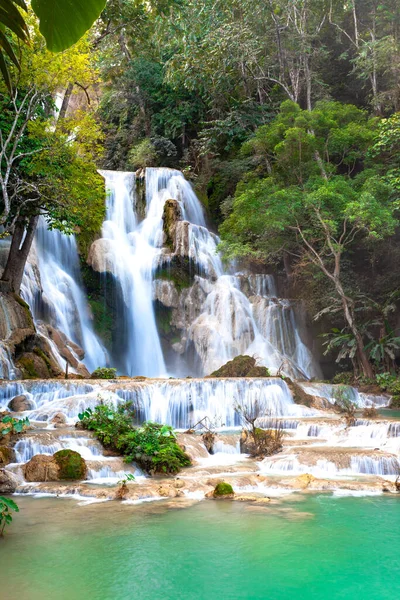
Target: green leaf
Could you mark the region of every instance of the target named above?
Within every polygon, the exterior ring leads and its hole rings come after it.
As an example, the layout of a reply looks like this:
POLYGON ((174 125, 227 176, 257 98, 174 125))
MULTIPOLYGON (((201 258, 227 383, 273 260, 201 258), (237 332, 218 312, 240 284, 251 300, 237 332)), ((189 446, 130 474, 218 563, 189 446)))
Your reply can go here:
POLYGON ((46 40, 48 49, 53 52, 60 52, 68 48, 78 41, 91 26, 101 13, 105 6, 107 0, 32 0, 32 8, 40 20, 40 31, 46 40))
POLYGON ((7 497, 0 496, 0 503, 4 504, 8 507, 17 512, 19 512, 19 508, 17 504, 12 500, 9 498, 5 498, 7 497))

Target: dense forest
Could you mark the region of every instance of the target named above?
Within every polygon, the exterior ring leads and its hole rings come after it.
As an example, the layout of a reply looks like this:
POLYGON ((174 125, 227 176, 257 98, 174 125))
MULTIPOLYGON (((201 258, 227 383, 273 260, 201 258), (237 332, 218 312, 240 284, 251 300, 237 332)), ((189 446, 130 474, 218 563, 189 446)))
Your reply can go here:
POLYGON ((400 342, 399 331, 400 265, 398 222, 400 182, 400 46, 400 8, 397 1, 282 0, 274 1, 153 1, 109 0, 95 25, 76 44, 58 55, 48 51, 34 15, 27 15, 30 44, 18 43, 16 30, 1 44, 10 58, 9 45, 14 46, 19 61, 1 57, 6 68, 1 90, 1 177, 3 236, 12 235, 12 246, 1 281, 17 293, 39 216, 44 214, 50 226, 66 232, 77 231, 83 258, 104 217, 102 182, 95 168, 135 171, 148 166, 166 166, 181 169, 192 182, 207 211, 210 223, 219 230, 223 255, 227 261, 233 258, 256 271, 265 267, 278 275, 287 294, 306 303, 315 335, 324 335, 324 351, 348 368, 352 364, 355 373, 371 379, 375 372, 395 369, 400 342))

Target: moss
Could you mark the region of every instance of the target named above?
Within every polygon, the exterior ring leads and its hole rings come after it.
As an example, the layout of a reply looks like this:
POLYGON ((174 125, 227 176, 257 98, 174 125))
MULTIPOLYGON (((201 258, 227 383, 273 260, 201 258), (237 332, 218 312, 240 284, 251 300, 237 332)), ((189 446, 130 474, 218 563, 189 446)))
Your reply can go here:
POLYGON ((13 296, 16 302, 24 309, 29 325, 32 329, 35 329, 32 315, 29 306, 18 294, 14 293, 13 296))
POLYGON ((172 265, 171 267, 159 269, 155 274, 155 279, 165 280, 173 282, 176 288, 179 292, 186 288, 190 287, 193 283, 194 277, 193 273, 190 272, 190 267, 188 263, 187 268, 183 266, 180 267, 172 265))
POLYGON ((239 355, 232 360, 228 362, 217 370, 212 373, 209 377, 246 377, 250 371, 256 367, 256 360, 252 357, 245 355, 239 355))
POLYGON ((25 380, 26 379, 32 379, 39 378, 39 375, 36 369, 33 359, 27 358, 29 357, 22 356, 19 360, 17 364, 17 368, 18 366, 23 372, 25 380))
POLYGON ((48 356, 39 348, 35 348, 33 351, 35 354, 43 360, 49 370, 49 374, 53 373, 52 372, 52 364, 48 356))
POLYGON ((112 339, 113 318, 107 308, 105 302, 98 298, 90 297, 88 300, 93 316, 93 324, 96 332, 106 345, 106 346, 110 346, 112 339))
POLYGON ((251 368, 249 372, 247 373, 246 377, 270 377, 270 373, 267 367, 261 366, 256 366, 252 368, 251 368))
POLYGON ((231 485, 225 482, 221 482, 216 485, 216 486, 214 490, 213 495, 215 497, 232 496, 234 493, 233 489, 231 485))
POLYGON ((56 461, 59 468, 59 478, 62 480, 82 480, 86 478, 87 470, 86 463, 79 453, 72 450, 65 449, 57 452, 52 456, 56 461))

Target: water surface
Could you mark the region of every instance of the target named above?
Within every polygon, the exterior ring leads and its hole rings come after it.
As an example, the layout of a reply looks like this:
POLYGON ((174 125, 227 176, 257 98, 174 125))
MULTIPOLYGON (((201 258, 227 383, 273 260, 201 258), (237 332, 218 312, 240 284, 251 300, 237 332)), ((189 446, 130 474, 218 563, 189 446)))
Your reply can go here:
POLYGON ((0 545, 1 600, 149 600, 199 600, 230 600, 245 599, 294 600, 382 600, 400 598, 400 498, 380 496, 362 497, 336 497, 316 494, 296 502, 294 497, 276 505, 266 507, 227 501, 206 501, 177 509, 167 509, 168 503, 158 502, 139 505, 125 505, 115 502, 78 506, 75 500, 17 497, 21 510, 0 545))

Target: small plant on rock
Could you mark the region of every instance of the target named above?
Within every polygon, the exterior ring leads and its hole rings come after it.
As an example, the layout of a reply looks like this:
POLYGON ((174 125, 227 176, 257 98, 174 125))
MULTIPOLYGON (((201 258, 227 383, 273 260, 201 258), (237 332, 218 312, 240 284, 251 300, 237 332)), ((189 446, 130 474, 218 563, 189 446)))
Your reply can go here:
POLYGON ((5 527, 11 523, 13 519, 12 515, 12 511, 19 512, 19 507, 14 501, 9 498, 4 497, 0 495, 0 536, 3 536, 5 527))
POLYGON ((134 481, 135 480, 135 476, 131 473, 126 473, 124 478, 119 481, 118 482, 119 487, 116 492, 116 499, 123 500, 126 496, 128 492, 128 482, 134 481))
POLYGON ((13 434, 22 433, 23 431, 30 423, 28 418, 19 419, 6 415, 1 419, 0 424, 2 425, 0 428, 0 438, 8 434, 9 433, 13 434))
POLYGON ((93 379, 115 379, 116 377, 117 370, 114 368, 98 367, 91 375, 92 380, 93 379))
POLYGON ((270 414, 266 403, 257 399, 253 402, 245 404, 235 404, 235 410, 242 419, 246 436, 251 441, 247 445, 250 456, 257 458, 263 458, 277 453, 282 451, 284 432, 281 426, 278 422, 277 427, 273 429, 264 430, 256 425, 257 420, 270 414))
POLYGON ((335 400, 335 405, 340 412, 343 413, 348 428, 355 425, 355 417, 357 406, 351 399, 351 389, 347 386, 340 386, 333 392, 333 396, 335 400))

